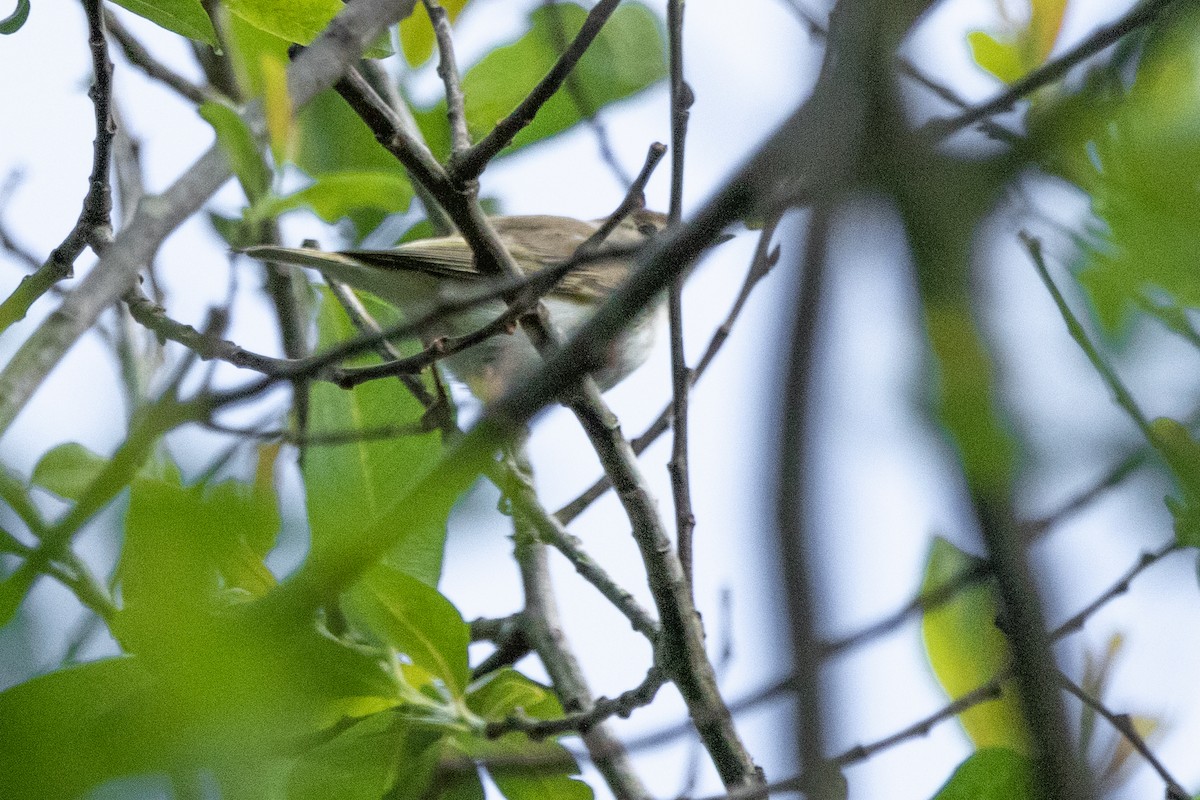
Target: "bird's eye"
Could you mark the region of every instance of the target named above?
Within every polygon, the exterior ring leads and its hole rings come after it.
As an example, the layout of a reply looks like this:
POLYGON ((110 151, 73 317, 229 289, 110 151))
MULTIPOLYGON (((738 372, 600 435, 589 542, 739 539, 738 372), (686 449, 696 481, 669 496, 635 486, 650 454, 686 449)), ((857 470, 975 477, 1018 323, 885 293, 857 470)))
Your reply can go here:
POLYGON ((658 228, 654 225, 650 223, 643 223, 638 225, 638 229, 641 234, 648 237, 653 236, 658 233, 658 228))

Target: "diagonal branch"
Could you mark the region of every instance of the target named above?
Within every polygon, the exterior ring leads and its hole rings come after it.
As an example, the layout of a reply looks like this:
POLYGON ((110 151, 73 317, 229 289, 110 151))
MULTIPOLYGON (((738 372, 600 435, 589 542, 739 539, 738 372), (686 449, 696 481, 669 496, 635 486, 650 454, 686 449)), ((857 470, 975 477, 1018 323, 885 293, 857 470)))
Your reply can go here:
POLYGON ((557 92, 619 4, 620 0, 600 0, 589 12, 579 32, 547 74, 507 117, 499 121, 490 133, 468 150, 452 160, 449 172, 456 185, 463 185, 478 178, 491 160, 510 144, 519 132, 530 124, 542 106, 557 92))
MULTIPOLYGON (((164 239, 188 218, 230 178, 231 171, 224 155, 215 145, 205 153, 161 195, 144 199, 128 226, 116 238, 89 274, 24 342, 0 374, 0 436, 6 431, 48 374, 80 336, 94 324, 101 313, 128 292, 139 269, 149 262, 164 239)), ((289 69, 289 93, 298 107, 309 101, 320 91, 331 86, 344 71, 376 38, 381 30, 410 11, 416 0, 357 0, 344 8, 320 37, 300 55, 289 69)), ((262 132, 261 114, 256 109, 246 113, 255 131, 262 132)))
POLYGON ((73 274, 74 264, 86 245, 99 233, 111 235, 112 194, 110 180, 111 151, 115 128, 112 106, 112 63, 108 56, 103 15, 100 0, 83 0, 88 26, 88 44, 92 59, 93 81, 88 93, 93 103, 96 133, 93 144, 93 162, 86 192, 78 218, 63 242, 52 251, 48 260, 35 272, 22 278, 16 290, 0 304, 0 333, 23 318, 31 305, 59 282, 73 274))
POLYGON ((1070 50, 1015 82, 1006 90, 991 100, 973 107, 954 117, 930 121, 918 132, 933 140, 939 140, 992 116, 1010 109, 1020 100, 1038 89, 1062 78, 1071 68, 1102 51, 1126 36, 1154 22, 1174 5, 1180 4, 1178 0, 1150 0, 1137 6, 1124 16, 1107 26, 1101 28, 1070 50))

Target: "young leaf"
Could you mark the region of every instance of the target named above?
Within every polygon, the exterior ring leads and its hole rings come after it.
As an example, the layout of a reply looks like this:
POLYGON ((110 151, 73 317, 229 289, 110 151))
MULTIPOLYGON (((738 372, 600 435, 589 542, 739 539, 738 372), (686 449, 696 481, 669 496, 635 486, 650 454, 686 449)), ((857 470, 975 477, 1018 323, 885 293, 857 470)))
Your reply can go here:
POLYGON ((96 479, 108 460, 77 443, 64 443, 53 448, 45 454, 35 467, 31 479, 31 483, 47 490, 64 499, 77 501, 83 491, 96 479))
POLYGON ((413 663, 440 678, 455 697, 461 697, 465 691, 470 674, 467 648, 470 641, 470 630, 455 607, 435 589, 393 567, 377 563, 345 596, 345 606, 349 613, 366 624, 367 628, 391 647, 411 658, 413 663))
POLYGON ((231 108, 221 103, 207 102, 200 107, 199 113, 214 129, 218 143, 228 158, 233 172, 237 177, 248 200, 252 204, 267 193, 270 187, 271 175, 264 161, 254 136, 239 115, 231 108))
POLYGON ((551 690, 511 668, 505 668, 488 674, 471 685, 466 696, 467 707, 474 713, 487 720, 502 720, 519 709, 534 719, 550 719, 562 716, 563 710, 557 698, 551 690))
POLYGON ((220 45, 211 21, 200 0, 113 0, 116 4, 163 27, 168 30, 183 36, 206 44, 219 52, 220 45))
POLYGON ((1048 59, 1060 34, 1067 6, 1067 0, 1030 0, 1032 9, 1028 33, 1029 45, 1034 67, 1039 66, 1048 59))
POLYGON ((1109 335, 1122 332, 1135 309, 1151 307, 1200 308, 1200 277, 1193 258, 1200 246, 1200 197, 1190 176, 1200 171, 1200 115, 1192 99, 1200 89, 1200 15, 1194 12, 1175 15, 1148 40, 1132 86, 1127 89, 1115 78, 1098 87, 1096 79, 1083 88, 1077 102, 1063 101, 1054 110, 1061 120, 1038 120, 1039 126, 1061 134, 1057 143, 1047 142, 1048 159, 1072 166, 1066 176, 1090 194, 1095 221, 1078 266, 1078 278, 1087 291, 1102 326, 1109 335))
POLYGON ((1002 748, 988 748, 978 750, 959 766, 951 777, 932 800, 1032 800, 1042 795, 1035 790, 1031 763, 1027 757, 1017 752, 1002 748))
POLYGON ((1021 48, 1017 42, 1009 41, 1000 41, 988 33, 981 31, 974 31, 967 35, 973 58, 978 65, 1005 83, 1013 83, 1027 71, 1021 57, 1021 48))
MULTIPOLYGON (((989 682, 1008 666, 1010 656, 1007 641, 996 625, 998 611, 992 586, 976 583, 960 587, 950 600, 925 612, 922 622, 922 631, 927 655, 940 684, 951 699, 955 699, 989 682)), ((1029 743, 1019 704, 1010 683, 1003 686, 1004 694, 1002 698, 975 706, 962 713, 960 719, 968 735, 977 747, 1004 747, 1021 752, 1028 752, 1029 743)), ((941 537, 936 537, 933 542, 926 564, 922 593, 936 592, 952 585, 972 568, 972 558, 941 537)))

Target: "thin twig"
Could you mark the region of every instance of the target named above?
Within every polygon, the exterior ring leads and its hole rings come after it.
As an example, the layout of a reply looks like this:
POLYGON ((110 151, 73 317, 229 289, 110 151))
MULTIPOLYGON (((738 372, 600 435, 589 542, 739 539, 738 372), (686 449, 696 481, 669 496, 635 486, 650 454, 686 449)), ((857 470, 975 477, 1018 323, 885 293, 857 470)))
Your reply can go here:
POLYGON ((542 106, 556 93, 619 4, 620 0, 600 0, 589 12, 579 32, 546 75, 508 116, 498 122, 491 132, 450 164, 450 174, 456 185, 463 185, 478 178, 490 161, 514 140, 516 135, 532 121, 542 106))
MULTIPOLYGON (((810 546, 809 507, 811 431, 816 424, 813 414, 815 392, 814 373, 818 350, 818 334, 824 322, 827 249, 833 210, 827 202, 815 207, 806 235, 801 286, 794 316, 787 378, 781 388, 784 397, 777 493, 779 551, 799 711, 799 761, 804 771, 818 780, 824 752, 823 697, 816 629, 815 599, 808 555, 810 546)), ((827 787, 813 786, 815 796, 824 798, 827 787)))
MULTIPOLYGON (((520 566, 525 596, 525 608, 521 618, 526 635, 537 652, 568 715, 582 715, 581 725, 563 729, 579 731, 597 767, 617 800, 646 800, 650 795, 634 771, 627 752, 601 721, 608 715, 595 712, 598 704, 593 698, 580 665, 570 648, 562 629, 550 579, 545 546, 538 542, 531 529, 531 522, 518 511, 513 514, 517 561, 520 566)), ((526 457, 518 448, 518 454, 507 459, 510 472, 517 481, 532 485, 531 468, 526 457)), ((647 702, 654 697, 654 691, 649 691, 647 702)))
POLYGON ((1056 640, 1066 635, 1082 629, 1086 621, 1112 600, 1128 591, 1131 583, 1139 574, 1181 547, 1176 541, 1172 540, 1156 550, 1143 552, 1136 563, 1110 587, 1080 611, 1056 627, 1051 633, 1051 638, 1056 640))
MULTIPOLYGON (((766 223, 761 233, 745 279, 729 312, 710 338, 703 354, 691 372, 691 381, 694 386, 707 370, 727 340, 750 295, 760 280, 766 276, 777 262, 780 252, 777 247, 773 249, 769 246, 780 219, 776 215, 766 223)), ((587 489, 555 513, 556 518, 564 524, 568 524, 613 486, 607 476, 602 476, 587 489)), ((640 455, 670 427, 672 405, 669 401, 652 423, 637 437, 630 441, 634 452, 640 455)))
MULTIPOLYGON (((490 737, 498 737, 513 731, 520 731, 535 739, 540 739, 567 733, 586 733, 599 723, 614 717, 625 719, 632 715, 633 711, 649 705, 657 695, 658 690, 666 683, 665 677, 656 668, 652 668, 640 684, 614 698, 598 697, 589 711, 570 714, 552 720, 537 720, 522 716, 513 716, 503 721, 489 723, 486 734, 490 737)), ((596 751, 591 751, 594 758, 596 751)))
POLYGON ((108 32, 120 47, 127 61, 142 71, 151 78, 160 82, 173 90, 182 97, 197 105, 217 99, 220 95, 208 89, 196 85, 155 58, 120 21, 114 13, 105 8, 104 13, 104 22, 108 32))
MULTIPOLYGON (((671 409, 673 436, 671 456, 668 465, 676 525, 676 547, 687 583, 692 584, 695 517, 691 499, 688 454, 688 417, 689 395, 692 379, 684 348, 682 295, 684 276, 679 276, 672 282, 668 296, 672 398, 671 409)), ((682 0, 669 0, 667 8, 670 90, 672 168, 668 224, 674 226, 680 223, 682 215, 685 146, 690 109, 694 99, 692 91, 684 78, 683 55, 683 27, 684 5, 682 0)))
POLYGON ((1179 0, 1150 0, 1134 7, 1129 13, 1107 26, 1102 27, 1073 48, 1013 83, 1009 88, 988 102, 976 105, 954 117, 930 121, 918 131, 918 135, 934 140, 939 140, 995 114, 1011 109, 1015 103, 1042 87, 1059 80, 1073 67, 1110 46, 1129 34, 1152 23, 1179 0))
POLYGON ((437 72, 443 81, 447 103, 447 113, 451 138, 451 159, 458 157, 469 149, 471 144, 468 130, 461 82, 454 51, 452 31, 448 14, 436 0, 422 0, 432 24, 439 50, 439 60, 437 72))
MULTIPOLYGON (((128 291, 138 271, 151 261, 162 241, 210 198, 232 175, 225 154, 214 144, 163 193, 140 204, 133 219, 115 239, 95 267, 21 345, 0 372, 0 433, 7 430, 67 350, 87 331, 91 329, 100 315, 128 291)), ((320 91, 333 83, 386 26, 410 10, 416 0, 357 0, 340 11, 328 28, 288 69, 289 92, 298 107, 307 103, 320 91)), ((254 131, 263 132, 261 116, 250 109, 245 116, 254 131)))
POLYGON ((1155 443, 1157 439, 1153 432, 1149 421, 1131 394, 1114 370, 1091 341, 1079 320, 1071 310, 1064 297, 1050 275, 1043 255, 1040 240, 1030 234, 1022 232, 1020 236, 1038 274, 1058 309, 1070 334, 1083 351, 1112 394, 1117 403, 1138 427, 1148 442, 1155 443))
POLYGON ((112 63, 108 56, 101 0, 82 0, 88 26, 88 45, 92 60, 93 80, 88 92, 94 108, 95 132, 91 173, 79 216, 64 240, 53 250, 45 263, 35 272, 22 278, 16 290, 0 304, 0 332, 22 319, 33 304, 56 284, 72 275, 75 262, 87 244, 101 231, 111 236, 112 195, 110 181, 111 150, 115 127, 111 108, 112 96, 112 63))
MULTIPOLYGON (((612 247, 589 253, 578 254, 567 260, 517 280, 501 280, 494 285, 471 296, 443 300, 422 316, 339 344, 323 352, 299 359, 275 358, 249 351, 231 342, 207 335, 166 315, 165 311, 136 287, 127 292, 124 298, 134 319, 165 338, 183 344, 203 359, 217 359, 255 371, 275 380, 291 380, 299 376, 330 381, 336 381, 342 374, 331 366, 340 360, 373 349, 380 341, 414 336, 438 319, 492 302, 505 295, 524 294, 536 297, 548 291, 568 272, 584 264, 603 258, 628 256, 637 251, 635 247, 612 247)), ((427 365, 429 356, 417 355, 411 365, 427 365)), ((397 369, 392 375, 404 372, 397 369)))
POLYGON ((642 168, 637 177, 630 183, 626 193, 617 209, 581 244, 579 249, 585 253, 601 245, 619 224, 633 211, 645 208, 645 187, 661 159, 666 152, 667 147, 657 141, 650 145, 642 168))
POLYGON ((637 600, 584 551, 576 538, 567 531, 563 525, 553 518, 541 504, 532 485, 511 468, 501 471, 499 466, 488 469, 488 475, 513 504, 514 510, 520 513, 529 524, 538 541, 552 546, 564 556, 581 576, 595 587, 630 623, 633 629, 642 634, 654 645, 660 634, 659 625, 637 600))
POLYGON ((840 638, 826 641, 820 645, 821 658, 828 658, 876 639, 897 628, 909 618, 938 608, 951 601, 962 592, 985 581, 992 573, 986 561, 979 560, 970 567, 950 578, 933 590, 921 592, 901 608, 886 617, 851 634, 840 638))
POLYGON ((1102 702, 1059 671, 1058 676, 1063 688, 1101 716, 1137 751, 1160 777, 1166 785, 1166 797, 1170 800, 1188 800, 1192 797, 1171 774, 1150 749, 1134 727, 1128 714, 1119 714, 1112 711, 1102 702))

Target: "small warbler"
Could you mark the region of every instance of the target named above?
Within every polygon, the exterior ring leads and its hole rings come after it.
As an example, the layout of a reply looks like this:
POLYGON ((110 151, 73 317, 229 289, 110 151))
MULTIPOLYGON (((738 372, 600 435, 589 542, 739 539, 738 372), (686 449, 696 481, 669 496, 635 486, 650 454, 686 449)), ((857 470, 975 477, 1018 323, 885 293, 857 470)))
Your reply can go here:
MULTIPOLYGON (((314 249, 255 246, 242 251, 251 256, 278 264, 316 268, 327 277, 371 293, 399 308, 406 317, 414 320, 436 310, 439 304, 477 295, 501 279, 478 272, 471 249, 461 236, 454 235, 407 242, 391 249, 326 252, 314 249)), ((526 276, 567 260, 606 220, 581 221, 567 216, 494 216, 490 220, 506 249, 526 276)), ((536 369, 542 358, 522 330, 509 335, 497 335, 443 359, 446 368, 485 403, 497 397, 507 388, 536 369)), ((623 256, 588 261, 569 271, 541 299, 559 335, 569 338, 630 273, 633 257, 623 256)), ((650 350, 663 303, 641 313, 611 345, 605 365, 593 375, 603 390, 612 387, 644 362, 650 350)), ((444 315, 420 332, 426 345, 440 338, 466 336, 493 321, 507 309, 504 300, 498 298, 463 311, 444 315)), ((639 209, 624 217, 599 247, 626 247, 643 243, 667 226, 666 215, 639 209)))

